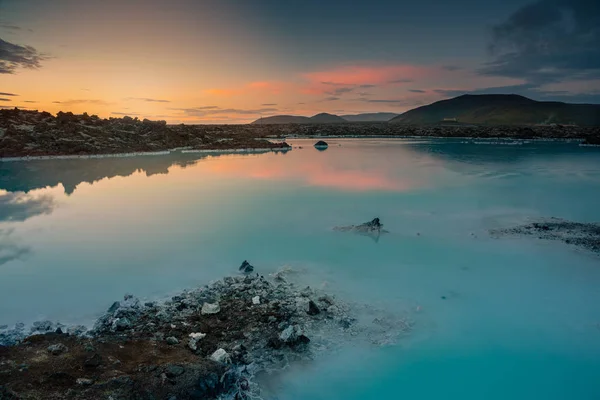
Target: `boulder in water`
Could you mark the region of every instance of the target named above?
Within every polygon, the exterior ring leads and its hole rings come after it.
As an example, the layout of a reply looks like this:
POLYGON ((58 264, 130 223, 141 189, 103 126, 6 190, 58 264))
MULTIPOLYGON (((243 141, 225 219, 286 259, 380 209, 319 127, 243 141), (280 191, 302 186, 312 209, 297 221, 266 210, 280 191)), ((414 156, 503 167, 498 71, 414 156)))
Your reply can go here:
POLYGON ((248 274, 254 271, 254 267, 246 260, 245 259, 239 268, 239 271, 244 272, 242 273, 248 274))
POLYGON ((314 146, 315 148, 320 149, 324 149, 328 148, 328 143, 324 141, 320 140, 321 141, 316 142, 314 146))

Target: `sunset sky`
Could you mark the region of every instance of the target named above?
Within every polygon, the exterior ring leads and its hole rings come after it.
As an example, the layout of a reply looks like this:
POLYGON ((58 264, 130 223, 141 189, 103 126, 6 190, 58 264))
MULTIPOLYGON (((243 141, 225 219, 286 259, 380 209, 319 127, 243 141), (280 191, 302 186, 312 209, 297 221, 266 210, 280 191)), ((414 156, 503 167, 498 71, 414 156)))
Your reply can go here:
POLYGON ((464 93, 517 93, 539 100, 600 103, 600 0, 453 0, 387 1, 287 0, 0 0, 0 107, 19 107, 50 111, 86 112, 104 117, 126 115, 166 120, 171 123, 243 123, 274 114, 312 115, 321 112, 344 114, 381 111, 398 112, 464 93))

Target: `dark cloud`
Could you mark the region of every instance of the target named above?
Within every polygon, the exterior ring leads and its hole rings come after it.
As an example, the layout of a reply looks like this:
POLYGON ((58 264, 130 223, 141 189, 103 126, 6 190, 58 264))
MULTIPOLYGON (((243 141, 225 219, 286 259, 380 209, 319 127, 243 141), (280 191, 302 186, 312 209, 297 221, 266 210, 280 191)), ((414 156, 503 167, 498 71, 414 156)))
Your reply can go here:
POLYGON ((92 90, 85 88, 83 88, 80 90, 88 92, 92 90))
POLYGON ((8 93, 4 92, 0 92, 0 95, 5 96, 19 96, 18 94, 8 93))
POLYGON ((39 52, 34 48, 30 46, 23 46, 11 43, 0 39, 0 74, 13 74, 19 68, 26 68, 33 69, 40 68, 42 63, 47 57, 39 52))
POLYGON ((53 101, 53 103, 57 104, 61 104, 69 106, 70 105, 84 104, 101 105, 108 105, 112 104, 103 100, 93 99, 70 99, 72 100, 60 101, 53 101))
POLYGON ((1 98, 0 97, 0 101, 8 102, 13 101, 11 99, 1 98))
POLYGON ((409 92, 416 93, 426 93, 426 91, 425 90, 413 89, 409 89, 409 92))
POLYGON ((335 86, 348 86, 348 84, 336 82, 326 81, 322 81, 321 84, 335 86))
POLYGON ((137 113, 133 113, 117 112, 111 112, 112 115, 127 116, 138 116, 141 115, 137 113))
POLYGON ((23 221, 33 216, 43 214, 50 214, 55 207, 55 200, 50 196, 46 195, 37 197, 21 192, 8 192, 0 195, 0 221, 23 221))
POLYGON ((523 79, 530 83, 541 84, 569 79, 587 79, 600 78, 600 0, 541 0, 522 7, 514 13, 503 23, 493 27, 490 51, 495 58, 479 70, 480 74, 523 79))
POLYGON ((442 66, 442 70, 443 69, 447 71, 454 71, 461 70, 462 68, 458 66, 448 65, 444 66, 442 66))
POLYGON ((377 85, 369 84, 363 84, 358 86, 360 87, 358 88, 372 88, 377 87, 377 85))
POLYGON ((186 108, 172 109, 170 110, 182 111, 186 116, 190 116, 201 117, 219 115, 226 114, 249 115, 253 115, 265 113, 269 113, 278 111, 278 108, 272 108, 246 109, 239 109, 229 108, 225 109, 215 106, 202 106, 204 107, 186 108))
POLYGON ((339 87, 327 93, 333 96, 340 96, 340 95, 352 92, 355 89, 352 87, 339 87))
POLYGON ((1 28, 5 30, 16 31, 20 31, 22 28, 18 26, 6 24, 0 24, 0 28, 1 28))
POLYGON ((33 101, 25 100, 24 103, 38 103, 38 101, 33 101))
POLYGON ((31 249, 27 246, 19 245, 12 236, 14 229, 0 229, 0 266, 14 260, 19 259, 28 254, 31 253, 31 249))
POLYGON ((328 97, 323 100, 325 101, 336 101, 340 99, 341 98, 334 96, 330 96, 332 97, 328 97))
POLYGON ((137 101, 151 102, 160 103, 170 103, 170 100, 159 99, 147 98, 128 97, 124 99, 130 101, 130 100, 137 101))
POLYGON ((404 83, 411 83, 414 81, 411 79, 406 78, 404 79, 398 79, 387 82, 391 84, 404 83))
POLYGON ((190 110, 198 111, 203 110, 213 110, 220 109, 220 107, 216 106, 200 106, 202 107, 186 108, 167 108, 168 110, 177 111, 185 111, 183 112, 190 110))
POLYGON ((370 99, 362 98, 357 100, 368 103, 376 103, 391 104, 399 106, 416 106, 424 104, 422 101, 416 101, 413 99, 370 99))
POLYGON ((277 103, 265 103, 263 104, 261 105, 263 106, 277 106, 277 103))

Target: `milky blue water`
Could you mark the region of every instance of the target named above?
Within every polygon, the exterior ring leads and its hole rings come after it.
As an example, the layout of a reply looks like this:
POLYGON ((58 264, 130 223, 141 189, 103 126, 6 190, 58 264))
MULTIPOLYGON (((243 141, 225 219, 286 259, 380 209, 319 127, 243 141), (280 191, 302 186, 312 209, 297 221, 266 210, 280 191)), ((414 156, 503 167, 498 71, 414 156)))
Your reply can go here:
POLYGON ((95 160, 62 160, 0 163, 0 325, 46 318, 67 323, 90 322, 126 292, 145 298, 159 298, 233 273, 245 258, 266 275, 286 265, 297 271, 302 282, 327 289, 340 298, 405 313, 414 321, 413 331, 393 345, 380 347, 361 342, 345 342, 338 351, 318 355, 315 362, 291 368, 267 383, 269 397, 281 399, 367 399, 392 398, 421 399, 600 399, 600 257, 559 243, 527 238, 490 238, 488 229, 517 225, 533 217, 557 217, 584 222, 600 221, 600 150, 567 143, 532 143, 519 146, 467 144, 454 140, 413 141, 401 140, 332 140, 327 151, 316 151, 310 141, 298 140, 287 154, 201 156, 192 154, 95 160), (391 233, 378 239, 331 231, 333 226, 361 223, 378 216, 391 233))

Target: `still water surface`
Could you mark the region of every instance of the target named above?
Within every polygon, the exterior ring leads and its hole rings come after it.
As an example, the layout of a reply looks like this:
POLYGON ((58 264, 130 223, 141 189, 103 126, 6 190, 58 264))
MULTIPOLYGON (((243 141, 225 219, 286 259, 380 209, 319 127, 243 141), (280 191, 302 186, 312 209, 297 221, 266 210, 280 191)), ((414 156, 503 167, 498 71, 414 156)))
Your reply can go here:
POLYGON ((308 365, 290 369, 269 384, 271 396, 281 399, 367 399, 390 398, 423 399, 600 399, 600 257, 559 244, 528 239, 491 239, 486 230, 522 223, 531 217, 559 217, 583 222, 600 221, 600 150, 566 143, 533 143, 520 146, 463 144, 457 141, 333 140, 326 151, 316 151, 310 141, 297 140, 288 154, 202 156, 195 154, 108 159, 0 163, 0 325, 48 319, 69 323, 90 322, 126 292, 147 299, 163 298, 183 288, 200 285, 234 272, 243 259, 248 259, 265 275, 287 265, 298 270, 304 283, 325 287, 341 298, 409 313, 416 323, 412 334, 393 345, 380 348, 352 342, 308 365), (377 215, 391 233, 378 239, 331 231, 332 226, 366 222, 377 215))

